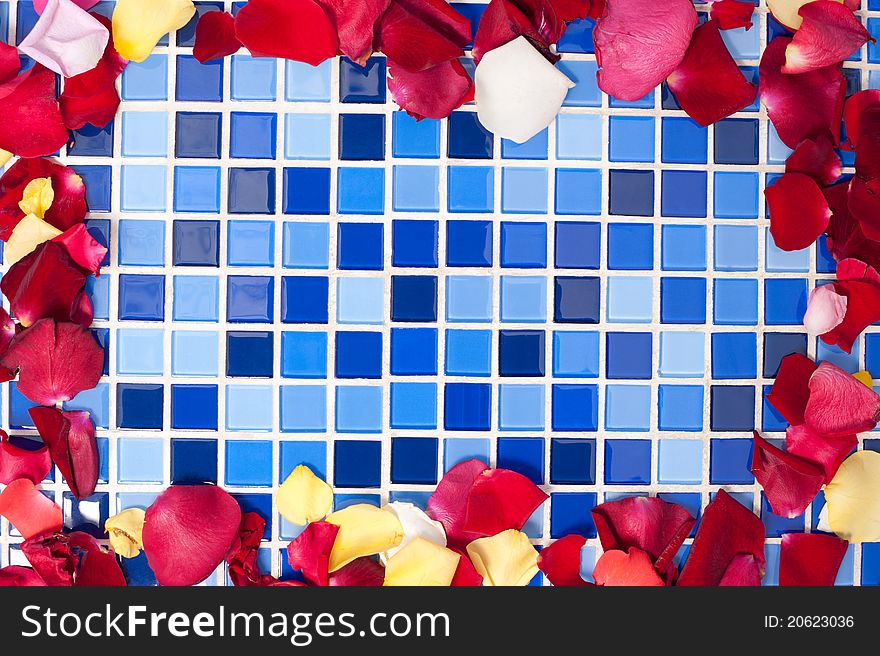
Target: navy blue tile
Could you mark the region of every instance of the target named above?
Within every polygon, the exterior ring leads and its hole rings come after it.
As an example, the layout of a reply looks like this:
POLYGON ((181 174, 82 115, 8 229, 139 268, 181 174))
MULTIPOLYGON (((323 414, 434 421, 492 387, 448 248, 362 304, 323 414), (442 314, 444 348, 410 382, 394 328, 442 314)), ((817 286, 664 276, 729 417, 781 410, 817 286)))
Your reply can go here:
POLYGON ((335 367, 336 377, 346 379, 354 378, 379 379, 382 375, 382 334, 378 332, 348 331, 338 331, 335 336, 335 367))
POLYGON ((141 552, 133 558, 122 558, 120 564, 128 586, 143 586, 148 587, 157 585, 157 580, 152 570, 149 566, 145 552, 141 552))
POLYGON ((551 442, 550 479, 551 484, 575 484, 591 485, 596 483, 596 440, 590 439, 568 438, 553 438, 551 442))
POLYGON ((218 267, 220 262, 219 247, 220 236, 219 238, 220 222, 208 220, 174 220, 173 225, 173 243, 172 256, 174 266, 201 266, 218 267))
POLYGON ((607 377, 611 379, 652 379, 652 333, 606 333, 606 365, 607 377))
POLYGON ((673 324, 706 324, 706 279, 700 278, 662 277, 661 282, 661 322, 673 324))
POLYGON ((439 222, 432 220, 392 220, 392 265, 399 267, 438 267, 438 242, 439 222))
POLYGON ((544 483, 544 440, 540 438, 519 438, 505 437, 498 439, 497 452, 497 467, 515 471, 530 479, 533 483, 540 485, 544 483))
POLYGON ((191 55, 177 55, 176 100, 184 101, 221 102, 223 93, 223 59, 218 59, 202 64, 191 55))
POLYGON ((383 223, 338 223, 338 247, 337 261, 339 269, 350 270, 383 270, 384 264, 383 223))
POLYGON ((371 57, 363 67, 343 56, 340 60, 340 100, 344 103, 385 103, 386 97, 386 73, 385 58, 371 57))
POLYGON ((221 157, 221 139, 222 117, 221 113, 193 112, 177 112, 176 118, 175 155, 179 158, 206 158, 217 159, 221 157))
POLYGON ((285 168, 283 176, 283 210, 285 214, 293 214, 326 215, 330 213, 330 168, 297 168, 285 168))
POLYGON ((161 384, 137 384, 119 383, 116 388, 117 406, 117 426, 121 428, 144 429, 161 429, 163 424, 164 389, 161 384))
POLYGON ((555 264, 557 268, 590 269, 599 269, 601 260, 601 224, 593 222, 584 222, 562 221, 555 224, 555 264))
POLYGON ((385 116, 381 114, 340 114, 339 119, 339 157, 343 160, 384 160, 385 140, 385 116))
POLYGON ((72 165, 71 167, 82 179, 86 189, 86 202, 89 212, 111 212, 111 198, 112 192, 111 167, 100 165, 72 165))
POLYGON ((726 119, 716 123, 714 127, 714 157, 716 163, 725 164, 740 164, 745 165, 758 163, 759 137, 759 124, 757 119, 726 119))
POLYGON ((218 385, 171 385, 171 425, 173 429, 188 430, 218 430, 218 385))
POLYGON ((609 173, 609 203, 610 213, 616 215, 644 216, 648 217, 653 216, 654 186, 654 171, 617 170, 611 169, 609 173))
POLYGON ((275 210, 275 170, 270 168, 230 168, 228 184, 228 212, 234 214, 272 214, 275 210))
POLYGON ((121 274, 119 278, 119 284, 118 315, 120 320, 164 321, 165 294, 165 276, 158 275, 121 274))
POLYGON ((391 328, 391 359, 390 366, 392 375, 436 375, 438 370, 438 332, 436 328, 391 328))
POLYGON ((487 130, 480 123, 475 112, 458 111, 451 114, 448 120, 448 157, 453 158, 480 159, 491 159, 493 155, 493 134, 487 130))
POLYGON ((499 335, 499 372, 500 376, 524 377, 545 375, 545 330, 528 330, 524 331, 512 330, 500 330, 499 335))
POLYGON ((270 332, 258 332, 228 331, 227 336, 227 375, 231 377, 272 377, 273 373, 274 351, 274 335, 270 332))
POLYGON ((782 359, 787 355, 794 353, 807 354, 807 335, 791 333, 765 333, 764 342, 763 377, 772 378, 776 376, 782 359))
POLYGON ((104 352, 103 375, 109 375, 109 360, 110 344, 109 329, 105 328, 94 328, 90 330, 96 342, 100 345, 104 352))
POLYGON ((711 394, 710 426, 712 431, 752 431, 755 427, 755 389, 751 386, 740 386, 712 385, 711 394))
POLYGON ((555 321, 561 323, 584 323, 595 324, 600 322, 600 278, 593 277, 555 276, 554 281, 554 313, 555 321))
POLYGON ((447 224, 447 266, 474 267, 488 267, 492 265, 493 256, 492 251, 492 223, 488 221, 449 220, 447 224))
POLYGON ((347 487, 370 488, 379 487, 381 480, 381 443, 373 441, 337 440, 334 444, 334 486, 339 487, 347 487))
POLYGON ((444 398, 444 426, 446 430, 455 431, 489 431, 491 423, 491 402, 492 394, 491 385, 480 383, 446 383, 444 398))
POLYGON ((171 484, 186 484, 217 483, 217 465, 218 443, 213 439, 190 439, 172 438, 171 443, 171 484))
POLYGON ((597 385, 555 384, 552 388, 552 431, 557 432, 595 432, 598 428, 598 389, 597 385))
POLYGON ((227 321, 235 323, 272 323, 273 319, 274 299, 274 279, 269 276, 228 276, 227 281, 227 321))
POLYGON ((437 482, 438 438, 426 438, 398 437, 391 440, 391 482, 395 484, 433 484, 437 482))
POLYGON ((328 278, 320 276, 284 276, 282 282, 281 303, 282 301, 281 317, 283 323, 320 323, 324 324, 328 322, 328 278))
POLYGON ((68 143, 68 156, 83 156, 112 157, 113 151, 114 121, 110 121, 105 127, 101 128, 88 124, 71 133, 71 139, 68 143))
POLYGON ((433 322, 437 320, 437 309, 438 281, 436 276, 408 276, 396 275, 392 277, 391 314, 391 320, 397 322, 433 322))

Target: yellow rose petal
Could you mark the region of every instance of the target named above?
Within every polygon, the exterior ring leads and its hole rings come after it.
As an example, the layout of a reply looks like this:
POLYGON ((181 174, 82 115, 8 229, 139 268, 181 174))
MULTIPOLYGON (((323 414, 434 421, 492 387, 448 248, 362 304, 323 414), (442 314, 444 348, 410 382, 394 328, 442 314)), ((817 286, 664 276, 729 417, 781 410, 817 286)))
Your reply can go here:
POLYGON ((105 530, 109 535, 109 540, 114 552, 125 558, 134 558, 141 552, 143 540, 142 536, 145 517, 145 512, 139 508, 129 508, 105 520, 105 530))
POLYGON ((160 39, 165 35, 186 25, 195 13, 195 6, 191 0, 118 0, 112 15, 112 34, 115 47, 122 57, 131 61, 142 62, 149 56, 160 39))
POLYGON ((477 572, 483 576, 483 586, 526 586, 538 572, 537 558, 538 554, 527 535, 514 529, 508 529, 496 535, 475 540, 467 546, 467 552, 472 561, 477 572))
POLYGON ((24 190, 22 199, 19 203, 19 208, 26 214, 32 214, 39 218, 44 218, 46 212, 50 207, 54 199, 54 193, 51 182, 51 178, 36 178, 30 181, 26 186, 24 190))
POLYGON ((13 264, 30 253, 39 245, 61 234, 59 230, 44 220, 32 214, 28 214, 17 224, 5 246, 4 255, 4 261, 8 266, 13 264))
POLYGON ((853 374, 853 377, 860 381, 862 383, 869 388, 873 390, 873 381, 871 373, 867 371, 863 370, 853 374))
POLYGON ((453 578, 461 556, 447 548, 423 538, 419 537, 410 541, 387 560, 384 586, 449 586, 453 578))
POLYGON ((0 149, 0 167, 4 166, 13 156, 13 153, 2 149, 0 149))
POLYGON ((340 527, 330 555, 329 571, 333 572, 359 557, 377 554, 397 546, 403 540, 403 530, 399 520, 393 512, 367 504, 356 504, 332 513, 325 520, 340 527))
POLYGON ((840 537, 851 542, 880 542, 880 453, 868 450, 861 450, 851 455, 841 465, 831 482, 825 487, 825 496, 829 527, 840 537))
POLYGON ((280 514, 294 524, 302 525, 323 519, 332 508, 333 498, 332 488, 324 481, 319 478, 305 465, 298 465, 278 489, 277 498, 277 504, 280 514))

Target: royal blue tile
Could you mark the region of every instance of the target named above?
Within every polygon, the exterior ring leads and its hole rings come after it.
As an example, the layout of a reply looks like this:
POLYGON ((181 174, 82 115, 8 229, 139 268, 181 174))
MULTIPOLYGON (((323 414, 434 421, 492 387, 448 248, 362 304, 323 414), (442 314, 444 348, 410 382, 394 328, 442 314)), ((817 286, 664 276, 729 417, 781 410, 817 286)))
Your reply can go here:
POLYGON ((276 154, 277 130, 277 115, 273 113, 232 112, 230 118, 231 122, 230 139, 230 157, 235 158, 258 159, 274 159, 276 154))
POLYGON ((609 160, 613 162, 654 162, 655 122, 653 117, 646 117, 612 116, 609 120, 609 160))
POLYGON ((610 379, 650 379, 652 375, 652 335, 648 333, 624 333, 612 332, 606 334, 606 376, 610 379))
POLYGON ((337 208, 340 214, 362 214, 379 215, 384 212, 384 180, 385 170, 381 168, 339 168, 337 178, 338 187, 337 194, 337 208))
POLYGON ((118 315, 120 320, 155 321, 164 321, 165 293, 165 278, 161 275, 121 274, 119 278, 119 286, 118 315))
POLYGON ((448 120, 448 146, 447 153, 449 158, 463 159, 491 159, 493 155, 493 138, 491 133, 482 126, 474 112, 458 111, 452 113, 448 120))
POLYGON ((334 444, 334 486, 339 487, 353 487, 372 488, 379 487, 381 480, 381 442, 371 441, 336 440, 334 444))
POLYGON ((698 124, 690 118, 664 117, 661 124, 662 144, 662 161, 666 163, 689 164, 707 164, 708 129, 698 124))
POLYGON ((218 113, 202 112, 179 112, 176 114, 175 155, 179 158, 204 158, 219 159, 221 155, 220 143, 221 139, 222 115, 218 113))
POLYGON ((201 220, 175 220, 173 224, 173 242, 172 257, 174 266, 198 266, 219 267, 219 238, 220 225, 219 221, 201 220))
POLYGON ((393 375, 436 375, 438 370, 438 333, 436 328, 391 328, 391 349, 390 370, 393 375))
POLYGON ((440 158, 440 122, 432 119, 425 119, 418 121, 404 112, 394 112, 392 116, 392 151, 394 156, 400 158, 440 158))
POLYGON ((192 47, 195 43, 196 24, 201 16, 212 11, 223 11, 224 6, 222 2, 194 2, 196 12, 188 23, 177 31, 176 36, 176 43, 178 47, 192 47))
POLYGON ((707 173, 703 171, 662 171, 661 203, 661 214, 664 216, 677 217, 698 218, 707 217, 707 173))
POLYGON ((281 320, 285 323, 328 323, 328 307, 329 283, 327 277, 317 276, 284 276, 282 282, 281 303, 282 301, 281 320))
POLYGON ((382 270, 384 266, 384 254, 383 223, 338 223, 338 244, 337 265, 339 269, 348 270, 382 270))
POLYGON ((525 222, 501 222, 501 266, 508 268, 545 268, 547 261, 547 223, 525 222))
POLYGON ((489 431, 491 422, 490 417, 492 392, 490 384, 464 383, 446 383, 444 397, 444 428, 449 431, 489 431))
POLYGON ((598 387, 594 385, 554 384, 552 388, 552 431, 557 432, 595 432, 598 428, 598 387))
POLYGON ((116 416, 117 426, 121 428, 144 429, 161 429, 163 424, 164 387, 160 384, 151 384, 119 383, 116 388, 117 409, 116 416))
POLYGON ((227 365, 226 376, 237 377, 271 377, 273 370, 274 336, 269 332, 258 332, 228 331, 226 337, 227 365))
POLYGON ((447 224, 447 265, 462 267, 488 267, 492 265, 492 246, 493 242, 492 231, 492 223, 488 221, 472 221, 450 220, 447 224))
POLYGON ((227 321, 234 323, 273 323, 273 293, 274 281, 272 277, 266 276, 227 276, 227 321))
POLYGON ((595 324, 600 322, 600 296, 601 290, 600 279, 595 277, 555 276, 554 281, 554 317, 556 322, 563 323, 586 323, 595 324))
POLYGON ((605 466, 604 479, 606 484, 617 485, 646 485, 651 483, 651 440, 633 439, 607 439, 605 443, 605 466))
POLYGON ((752 333, 741 333, 725 332, 712 334, 712 376, 716 379, 749 379, 757 377, 757 367, 756 356, 757 352, 756 335, 752 333))
POLYGON ((385 58, 372 57, 362 66, 352 62, 347 57, 340 58, 339 71, 340 78, 339 87, 340 101, 344 103, 384 103, 386 98, 386 71, 385 58))
POLYGON ((690 385, 660 385, 658 391, 658 424, 661 431, 699 432, 703 427, 704 391, 702 386, 690 385))
POLYGON ((661 279, 661 323, 704 324, 706 320, 706 280, 702 278, 665 277, 661 279))
POLYGON ((249 487, 272 487, 272 442, 265 440, 230 440, 225 442, 225 481, 227 485, 249 487))
POLYGON ((326 333, 320 332, 304 332, 284 331, 281 338, 281 376, 288 378, 326 378, 327 372, 328 339, 326 333))
POLYGON ((437 308, 438 280, 436 276, 406 276, 396 275, 391 277, 391 320, 397 322, 433 322, 437 320, 437 308))
POLYGON ((411 484, 428 485, 437 483, 437 466, 438 444, 437 438, 422 438, 398 437, 391 440, 391 482, 395 484, 411 484))
POLYGON ((190 430, 209 430, 216 431, 218 427, 218 385, 171 385, 171 425, 173 429, 190 430))
POLYGON ((769 279, 764 281, 764 320, 767 325, 801 325, 806 309, 808 293, 806 279, 769 279))
POLYGON ((448 166, 448 208, 450 212, 465 213, 491 212, 494 204, 494 173, 492 167, 464 166, 448 166))
POLYGON ((284 168, 283 208, 284 214, 330 214, 330 168, 301 168, 284 168))
MULTIPOLYGON (((96 165, 72 165, 71 167, 82 179, 86 189, 86 202, 89 212, 109 212, 111 208, 112 183, 110 166, 96 165)), ((123 201, 123 211, 129 209, 123 201)), ((125 177, 123 173, 123 187, 125 187, 125 177)))
POLYGON ((600 268, 601 252, 601 224, 590 222, 558 221, 555 225, 555 267, 560 268, 587 269, 596 269, 600 268))
POLYGON ((524 377, 545 376, 545 332, 541 330, 500 330, 499 335, 499 375, 506 377, 524 377))
POLYGON ((716 438, 711 440, 710 449, 710 483, 714 485, 751 485, 754 481, 754 477, 750 470, 750 466, 752 459, 754 441, 750 438, 716 438))
POLYGON ((351 331, 340 331, 335 334, 335 370, 337 378, 368 378, 379 379, 382 375, 382 334, 377 332, 351 331))
POLYGON ((438 237, 439 225, 438 221, 422 220, 392 220, 392 265, 399 267, 436 267, 438 263, 438 237))
POLYGON ((574 20, 566 25, 566 29, 563 35, 557 43, 557 51, 567 53, 594 53, 594 48, 592 34, 593 29, 595 25, 595 21, 588 18, 574 20))
POLYGON ((273 214, 275 209, 275 170, 270 168, 229 168, 227 201, 229 214, 273 214))
POLYGON ((620 223, 609 223, 608 228, 608 268, 624 270, 649 270, 653 268, 653 247, 654 226, 650 224, 620 223))
POLYGON ((590 492, 558 492, 551 494, 551 504, 550 537, 555 538, 560 538, 572 533, 580 535, 586 538, 592 538, 596 536, 596 529, 590 510, 597 505, 597 494, 590 492))
POLYGON ((184 101, 218 102, 222 100, 223 88, 223 68, 224 60, 220 59, 201 64, 191 55, 177 55, 176 84, 176 100, 184 101))
POLYGON ((609 204, 610 212, 615 215, 653 216, 654 188, 654 171, 610 170, 609 204))
POLYGON ((339 158, 343 160, 384 160, 385 140, 385 116, 381 114, 340 114, 339 119, 339 158))
POLYGON ((487 330, 473 330, 447 329, 445 337, 446 341, 445 350, 445 371, 447 375, 456 375, 476 377, 485 377, 490 375, 491 367, 491 352, 492 332, 487 330))
POLYGON ((661 259, 662 270, 673 271, 706 271, 706 226, 675 225, 664 225, 662 228, 661 259))

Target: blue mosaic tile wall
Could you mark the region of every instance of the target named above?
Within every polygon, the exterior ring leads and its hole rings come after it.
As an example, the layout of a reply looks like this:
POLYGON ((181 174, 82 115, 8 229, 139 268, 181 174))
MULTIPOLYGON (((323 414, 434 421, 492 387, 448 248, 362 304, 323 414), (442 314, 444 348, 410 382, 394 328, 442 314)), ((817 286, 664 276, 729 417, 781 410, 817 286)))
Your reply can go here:
MULTIPOLYGON (((276 574, 287 573, 282 547, 300 531, 271 512, 273 488, 303 462, 337 488, 336 503, 425 500, 446 468, 473 456, 528 475, 552 495, 525 528, 538 545, 573 531, 595 538, 589 508, 625 494, 653 493, 698 512, 721 485, 763 517, 769 539, 767 583, 775 583, 780 534, 815 526, 818 507, 793 520, 772 515, 749 471, 753 427, 780 439, 786 424, 762 399, 784 355, 798 351, 852 370, 880 370, 880 333, 868 333, 850 356, 805 336, 801 324, 809 289, 836 268, 823 245, 799 252, 781 253, 770 239, 761 192, 789 155, 757 104, 707 130, 687 119, 664 88, 634 103, 609 100, 597 87, 589 20, 573 23, 560 43, 561 68, 576 81, 555 124, 523 145, 495 138, 481 127, 471 105, 442 121, 416 121, 397 111, 385 89, 385 60, 374 56, 364 70, 343 59, 316 67, 239 55, 202 66, 191 56, 194 22, 166 41, 143 63, 130 65, 121 78, 122 111, 107 129, 84 128, 63 158, 87 181, 92 231, 110 246, 104 274, 90 283, 98 333, 109 353, 103 383, 67 405, 90 410, 100 432, 102 480, 94 496, 77 504, 57 482, 45 485, 64 506, 66 525, 96 533, 109 513, 145 504, 171 483, 218 482, 269 519, 263 558, 276 574)), ((761 6, 754 29, 724 32, 728 47, 753 79, 765 40, 782 31, 761 6)), ((838 582, 880 584, 880 544, 850 549, 838 582)), ((850 91, 880 86, 880 50, 871 44, 846 65, 850 91)), ((20 40, 37 19, 30 0, 0 0, 0 33, 20 40)), ((16 434, 32 434, 26 402, 12 383, 2 397, 2 424, 16 434)), ((15 533, 3 519, 0 563, 20 562, 15 533)), ((880 29, 880 1, 872 0, 863 15, 875 36, 880 29)), ((135 582, 151 582, 141 559, 124 563, 135 582)), ((455 5, 476 21, 485 5, 470 3, 455 5)), ((198 2, 200 12, 224 2, 198 2)))

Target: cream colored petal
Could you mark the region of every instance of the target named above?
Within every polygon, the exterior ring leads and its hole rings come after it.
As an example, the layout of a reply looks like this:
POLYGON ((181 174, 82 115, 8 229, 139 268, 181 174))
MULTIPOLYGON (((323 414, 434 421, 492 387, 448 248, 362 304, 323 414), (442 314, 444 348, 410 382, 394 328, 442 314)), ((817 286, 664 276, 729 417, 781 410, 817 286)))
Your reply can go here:
POLYGON ((445 547, 420 537, 416 537, 397 550, 387 561, 384 586, 449 586, 454 576, 460 559, 460 555, 445 547))
POLYGON ((1 149, 0 150, 0 167, 2 167, 14 156, 11 152, 1 149))
POLYGON ((142 548, 143 539, 142 535, 145 518, 145 511, 139 508, 129 508, 105 520, 105 530, 109 535, 109 540, 114 552, 125 558, 132 558, 137 556, 142 548))
POLYGON ((324 481, 318 477, 305 465, 298 465, 278 489, 276 500, 277 506, 281 515, 294 524, 302 525, 323 519, 332 508, 333 498, 332 488, 324 481))
MULTIPOLYGON (((767 0, 767 5, 774 18, 785 26, 792 30, 800 29, 803 18, 798 14, 801 7, 813 1, 814 0, 767 0)), ((832 0, 841 3, 845 0, 832 0)))
POLYGON ((329 572, 334 572, 358 557, 378 554, 399 545, 403 538, 403 529, 396 515, 391 511, 367 504, 355 504, 328 515, 325 521, 340 526, 330 556, 329 572))
POLYGON ((44 218, 46 212, 51 206, 54 199, 54 192, 52 187, 51 178, 36 178, 30 181, 24 189, 22 199, 19 203, 19 208, 26 214, 32 214, 41 219, 44 218))
POLYGON ((825 488, 825 495, 829 527, 840 537, 851 542, 880 542, 880 453, 868 450, 860 450, 848 457, 842 464, 832 480, 825 488))
POLYGON ((403 530, 403 540, 398 546, 380 554, 383 564, 397 552, 402 549, 411 541, 418 538, 422 538, 441 546, 446 546, 447 542, 445 531, 441 523, 431 519, 426 513, 412 503, 404 502, 391 502, 384 507, 395 514, 400 522, 403 530))
POLYGON ((160 39, 165 35, 186 25, 195 13, 195 6, 191 0, 118 0, 112 16, 112 31, 115 47, 122 57, 131 61, 142 62, 149 56, 160 39))
POLYGON ((852 375, 866 386, 871 389, 873 389, 873 381, 871 373, 865 370, 862 370, 852 375))
POLYGON ((61 231, 42 219, 32 214, 28 214, 17 224, 5 246, 4 255, 4 264, 11 265, 30 253, 39 245, 61 234, 61 231))
POLYGON ((483 586, 526 586, 538 572, 537 560, 538 554, 527 535, 514 529, 508 529, 496 535, 475 540, 467 546, 467 552, 472 561, 477 572, 483 576, 483 586))

